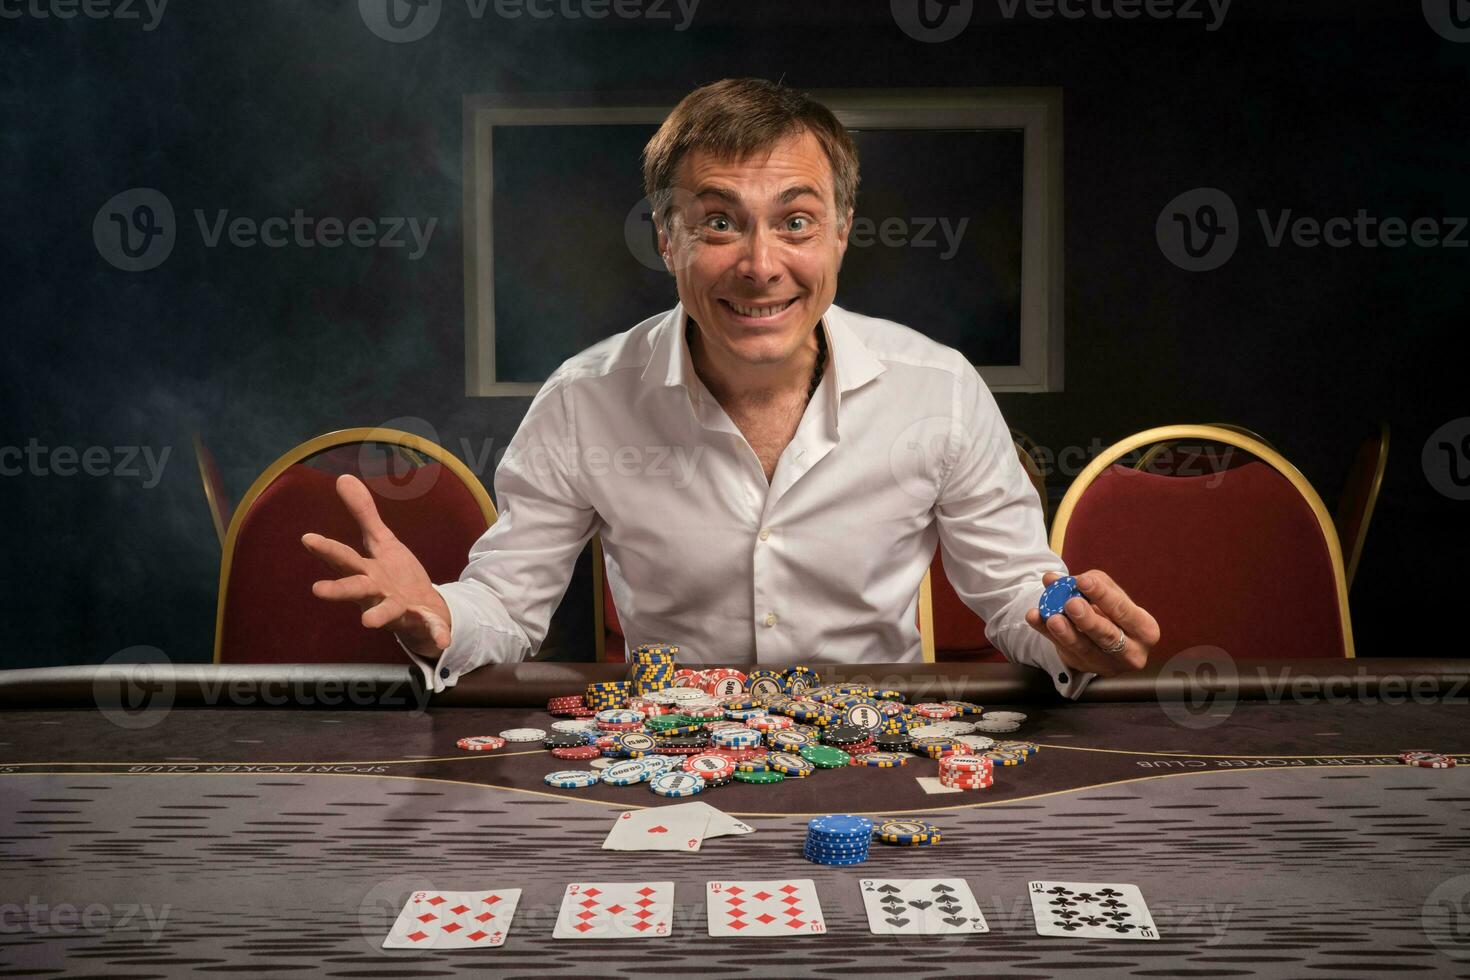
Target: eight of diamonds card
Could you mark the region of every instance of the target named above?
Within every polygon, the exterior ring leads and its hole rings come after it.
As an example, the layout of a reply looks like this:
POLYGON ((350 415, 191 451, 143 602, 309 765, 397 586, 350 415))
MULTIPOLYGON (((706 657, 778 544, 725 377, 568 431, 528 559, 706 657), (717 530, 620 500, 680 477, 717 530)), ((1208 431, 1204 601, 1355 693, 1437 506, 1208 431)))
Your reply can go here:
POLYGON ((1028 886, 1038 934, 1050 936, 1069 936, 1097 938, 1158 940, 1159 934, 1140 890, 1135 885, 1125 884, 1031 881, 1028 886))
POLYGON ((760 881, 711 881, 707 883, 708 932, 712 936, 799 936, 825 933, 825 924, 813 881, 809 879, 784 879, 760 881))
POLYGON ((500 946, 504 943, 521 893, 521 889, 496 889, 481 891, 420 891, 412 893, 382 945, 384 949, 457 949, 500 946))
POLYGON ((904 880, 874 879, 861 880, 860 886, 866 908, 871 932, 878 935, 899 934, 988 933, 988 925, 966 881, 955 878, 904 880))
POLYGON ((675 887, 673 881, 655 882, 600 882, 572 883, 567 886, 553 936, 562 939, 625 939, 669 936, 672 932, 672 908, 675 887))

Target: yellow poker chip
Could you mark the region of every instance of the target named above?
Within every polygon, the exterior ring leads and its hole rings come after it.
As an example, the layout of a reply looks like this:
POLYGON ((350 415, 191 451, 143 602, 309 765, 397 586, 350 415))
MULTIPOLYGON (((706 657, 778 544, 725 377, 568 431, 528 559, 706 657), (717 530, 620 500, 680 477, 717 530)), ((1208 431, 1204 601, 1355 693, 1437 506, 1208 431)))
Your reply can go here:
POLYGON ((1023 764, 1027 758, 1024 754, 1001 750, 992 750, 979 754, 984 758, 990 759, 994 766, 1017 766, 1023 764))
POLYGON ((1019 753, 1029 757, 1039 753, 1039 748, 1035 743, 1013 740, 1003 740, 997 742, 994 747, 995 750, 1019 753))

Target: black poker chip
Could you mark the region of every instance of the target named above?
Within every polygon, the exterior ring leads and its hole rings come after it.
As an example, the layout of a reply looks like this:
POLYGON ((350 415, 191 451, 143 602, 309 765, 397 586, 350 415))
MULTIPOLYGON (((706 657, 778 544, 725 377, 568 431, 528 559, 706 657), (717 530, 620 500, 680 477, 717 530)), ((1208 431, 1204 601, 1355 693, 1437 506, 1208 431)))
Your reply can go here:
POLYGON ((546 749, 573 748, 588 744, 581 736, 571 733, 554 733, 545 738, 544 745, 546 749))
POLYGON ((872 733, 868 730, 852 725, 828 726, 821 734, 821 741, 826 744, 841 747, 845 745, 856 745, 870 738, 872 733))
POLYGON ((906 736, 879 736, 874 743, 878 752, 895 752, 904 753, 912 751, 912 740, 906 736))
POLYGON ((709 741, 707 736, 682 736, 657 739, 656 742, 659 747, 676 748, 697 748, 707 746, 709 741))

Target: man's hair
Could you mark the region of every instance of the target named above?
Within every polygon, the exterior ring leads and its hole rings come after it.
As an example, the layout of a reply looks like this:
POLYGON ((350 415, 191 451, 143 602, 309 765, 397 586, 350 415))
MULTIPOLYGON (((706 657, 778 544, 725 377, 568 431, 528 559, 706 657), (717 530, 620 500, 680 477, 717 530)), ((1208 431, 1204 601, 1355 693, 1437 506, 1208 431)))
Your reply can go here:
POLYGON ((859 184, 858 152, 848 132, 827 107, 801 93, 764 79, 744 78, 717 81, 691 92, 673 110, 643 150, 644 190, 660 223, 666 219, 673 201, 676 176, 683 158, 693 150, 705 150, 720 159, 740 162, 769 149, 788 137, 810 132, 824 149, 831 168, 839 228, 854 206, 859 184))

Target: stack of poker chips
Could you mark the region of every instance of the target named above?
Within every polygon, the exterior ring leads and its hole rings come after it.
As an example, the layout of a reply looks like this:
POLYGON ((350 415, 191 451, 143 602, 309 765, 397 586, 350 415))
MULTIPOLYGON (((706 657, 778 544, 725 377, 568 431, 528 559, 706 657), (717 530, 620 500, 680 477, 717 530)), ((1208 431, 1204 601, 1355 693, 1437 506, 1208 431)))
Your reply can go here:
POLYGON ((823 729, 820 738, 822 743, 842 750, 852 756, 861 755, 875 750, 876 746, 873 733, 857 726, 845 725, 836 725, 823 729))
POLYGON ((672 644, 643 644, 634 649, 634 663, 631 675, 632 692, 636 695, 642 695, 672 687, 674 683, 675 674, 678 669, 675 659, 680 647, 672 644))
POLYGON ((631 694, 631 683, 626 681, 611 681, 609 682, 595 682, 588 685, 585 694, 585 706, 594 712, 623 707, 627 702, 631 694))
POLYGON ((571 695, 569 696, 553 697, 548 702, 547 711, 554 716, 578 718, 590 717, 596 713, 586 705, 582 695, 571 695))
POLYGON ((940 841, 941 835, 939 826, 924 820, 902 820, 892 819, 879 822, 873 834, 883 843, 892 845, 914 847, 932 846, 940 841))
POLYGON ((865 817, 845 814, 816 817, 810 821, 804 849, 804 858, 814 863, 837 866, 858 864, 867 860, 873 832, 873 822, 865 817))
POLYGON ((993 784, 993 761, 985 756, 973 755, 950 755, 940 759, 939 778, 941 785, 951 788, 976 790, 990 788, 993 784))

